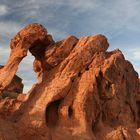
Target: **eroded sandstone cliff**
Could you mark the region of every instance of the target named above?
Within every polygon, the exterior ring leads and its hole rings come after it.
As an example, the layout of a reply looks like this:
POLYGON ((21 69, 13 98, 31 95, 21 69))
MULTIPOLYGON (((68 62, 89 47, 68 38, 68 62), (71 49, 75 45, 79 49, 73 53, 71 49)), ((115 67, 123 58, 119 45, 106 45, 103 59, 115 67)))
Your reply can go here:
POLYGON ((15 74, 22 59, 26 56, 29 50, 35 58, 33 68, 37 75, 38 81, 26 95, 21 94, 15 99, 8 98, 0 100, 0 136, 2 140, 63 140, 139 140, 140 138, 139 134, 140 120, 140 90, 138 74, 134 69, 131 63, 125 59, 121 51, 117 49, 112 51, 107 51, 109 44, 106 37, 100 34, 78 38, 74 36, 69 36, 63 40, 55 42, 52 37, 42 25, 35 23, 33 23, 22 29, 11 41, 10 48, 11 46, 11 53, 9 59, 4 67, 0 71, 0 91, 3 92, 11 82, 15 74))

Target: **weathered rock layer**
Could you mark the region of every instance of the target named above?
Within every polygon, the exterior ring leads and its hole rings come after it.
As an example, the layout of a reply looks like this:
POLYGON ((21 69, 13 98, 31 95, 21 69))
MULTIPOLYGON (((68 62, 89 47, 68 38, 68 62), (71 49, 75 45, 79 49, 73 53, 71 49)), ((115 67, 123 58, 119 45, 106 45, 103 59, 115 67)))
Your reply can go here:
POLYGON ((20 95, 15 99, 1 99, 0 104, 0 135, 2 139, 11 140, 21 139, 22 140, 32 139, 43 140, 92 140, 139 140, 140 138, 139 133, 140 119, 139 80, 138 75, 135 71, 131 63, 125 59, 121 51, 120 50, 116 50, 109 52, 107 51, 109 44, 106 37, 100 34, 78 38, 74 36, 70 36, 63 40, 56 42, 53 41, 52 37, 48 34, 46 29, 42 25, 34 23, 29 25, 21 30, 11 41, 11 54, 9 59, 5 66, 0 71, 0 81, 1 85, 0 89, 2 93, 12 80, 14 75, 15 75, 19 64, 26 55, 28 50, 35 56, 33 67, 37 75, 38 81, 28 93, 27 95, 20 95), (7 130, 10 135, 7 135, 7 130))

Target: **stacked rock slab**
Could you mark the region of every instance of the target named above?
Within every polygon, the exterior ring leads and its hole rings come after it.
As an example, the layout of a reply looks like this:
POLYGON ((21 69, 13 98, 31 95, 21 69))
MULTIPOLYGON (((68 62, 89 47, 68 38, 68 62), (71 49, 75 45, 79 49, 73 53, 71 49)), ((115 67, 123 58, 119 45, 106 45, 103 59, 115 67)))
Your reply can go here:
POLYGON ((35 57, 33 68, 37 75, 38 81, 24 97, 19 96, 15 99, 9 99, 7 102, 1 101, 0 106, 0 133, 1 139, 12 140, 10 139, 17 140, 15 139, 25 140, 29 139, 36 140, 96 140, 119 140, 123 139, 128 140, 140 140, 138 125, 140 119, 138 114, 139 108, 136 98, 138 96, 139 88, 139 80, 138 75, 135 71, 131 63, 125 59, 121 51, 119 50, 107 51, 109 44, 106 37, 100 34, 78 38, 74 36, 69 36, 63 40, 56 42, 53 41, 52 37, 48 34, 46 29, 40 24, 33 23, 24 28, 16 35, 12 41, 11 46, 12 51, 8 62, 0 73, 1 90, 3 90, 10 82, 13 76, 16 72, 19 64, 21 62, 22 58, 26 56, 28 49, 35 57), (12 72, 12 75, 8 75, 9 67, 12 72), (4 76, 8 76, 5 82, 4 76), (9 135, 5 134, 9 131, 9 135))

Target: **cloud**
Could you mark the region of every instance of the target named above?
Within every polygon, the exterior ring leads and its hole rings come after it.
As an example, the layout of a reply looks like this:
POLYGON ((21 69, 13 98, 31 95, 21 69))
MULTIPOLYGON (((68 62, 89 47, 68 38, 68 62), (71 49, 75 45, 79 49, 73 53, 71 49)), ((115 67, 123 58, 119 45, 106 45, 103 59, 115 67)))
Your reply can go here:
POLYGON ((6 5, 0 4, 0 16, 3 16, 7 14, 8 12, 8 7, 6 5))
POLYGON ((0 43, 0 59, 1 57, 0 61, 0 65, 4 65, 8 59, 8 58, 10 54, 10 48, 9 48, 5 45, 0 43))
POLYGON ((35 80, 33 83, 33 80, 28 80, 30 79, 26 80, 25 79, 22 81, 24 84, 24 91, 22 92, 27 93, 32 87, 34 83, 35 85, 35 80))
POLYGON ((132 60, 133 59, 140 62, 140 48, 136 48, 134 49, 130 49, 130 52, 132 56, 132 60))
POLYGON ((7 36, 10 36, 12 33, 12 35, 19 31, 22 27, 23 26, 18 23, 13 21, 0 21, 0 35, 4 35, 3 34, 7 36))
POLYGON ((126 54, 126 56, 132 63, 136 71, 140 74, 140 48, 138 47, 133 46, 133 48, 131 45, 132 49, 129 49, 126 54))
MULTIPOLYGON (((64 0, 58 0, 60 1, 54 0, 49 1, 43 0, 38 0, 40 1, 34 0, 29 0, 31 1, 26 0, 20 1, 14 0, 14 2, 9 2, 6 0, 9 7, 10 11, 8 14, 8 15, 4 20, 18 23, 19 26, 20 24, 24 25, 30 22, 39 22, 46 25, 46 26, 50 32, 53 28, 53 36, 55 32, 59 34, 55 34, 57 40, 64 37, 65 34, 69 34, 69 32, 68 31, 72 21, 77 21, 73 18, 77 16, 78 16, 84 12, 88 12, 89 10, 93 10, 97 5, 98 1, 96 0, 87 0, 86 2, 83 0, 78 0, 75 5, 75 1, 73 0, 68 0, 67 2, 64 0)), ((9 27, 8 23, 6 26, 9 27)))
POLYGON ((11 50, 10 49, 10 41, 11 39, 15 34, 17 32, 21 29, 22 26, 18 23, 13 21, 0 21, 0 57, 3 59, 0 59, 0 66, 1 64, 3 65, 5 64, 9 56, 11 50))
MULTIPOLYGON (((67 0, 67 2, 64 0, 58 0, 60 1, 56 0, 47 1, 43 0, 37 1, 38 0, 33 0, 27 1, 29 0, 25 0, 21 2, 23 3, 21 4, 20 2, 19 5, 21 6, 28 9, 29 6, 31 10, 35 10, 40 9, 43 7, 49 8, 50 7, 54 7, 57 9, 52 9, 52 11, 59 9, 61 7, 65 8, 65 7, 77 10, 81 12, 84 12, 82 11, 93 9, 96 5, 97 7, 98 1, 99 0, 87 0, 85 3, 85 0, 78 0, 75 5, 75 0, 67 0)), ((77 14, 76 11, 75 14, 77 14)), ((37 11, 36 12, 37 14, 37 11)))
POLYGON ((132 46, 130 43, 130 47, 129 45, 125 46, 124 44, 122 48, 121 46, 119 47, 123 49, 121 49, 127 59, 134 62, 135 60, 135 62, 139 62, 140 60, 140 50, 139 46, 135 45, 132 46))

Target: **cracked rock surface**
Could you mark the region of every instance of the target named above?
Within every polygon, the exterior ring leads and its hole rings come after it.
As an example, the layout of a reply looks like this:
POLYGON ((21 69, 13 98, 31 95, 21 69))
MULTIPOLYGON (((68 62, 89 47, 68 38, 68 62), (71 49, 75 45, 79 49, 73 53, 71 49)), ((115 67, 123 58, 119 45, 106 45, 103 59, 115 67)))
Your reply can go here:
POLYGON ((139 131, 140 123, 140 91, 139 78, 137 73, 130 62, 124 58, 122 52, 118 49, 111 51, 107 51, 109 44, 107 38, 101 34, 82 37, 78 38, 74 36, 69 36, 62 40, 57 42, 54 41, 52 37, 42 25, 35 23, 28 25, 19 32, 17 34, 11 41, 11 53, 7 63, 0 71, 0 91, 3 92, 12 80, 22 59, 26 56, 29 50, 35 58, 33 65, 33 68, 36 73, 38 79, 38 83, 34 84, 31 90, 26 94, 20 94, 14 99, 8 98, 0 100, 0 138, 3 140, 60 140, 134 140, 140 140, 140 129, 139 131))

